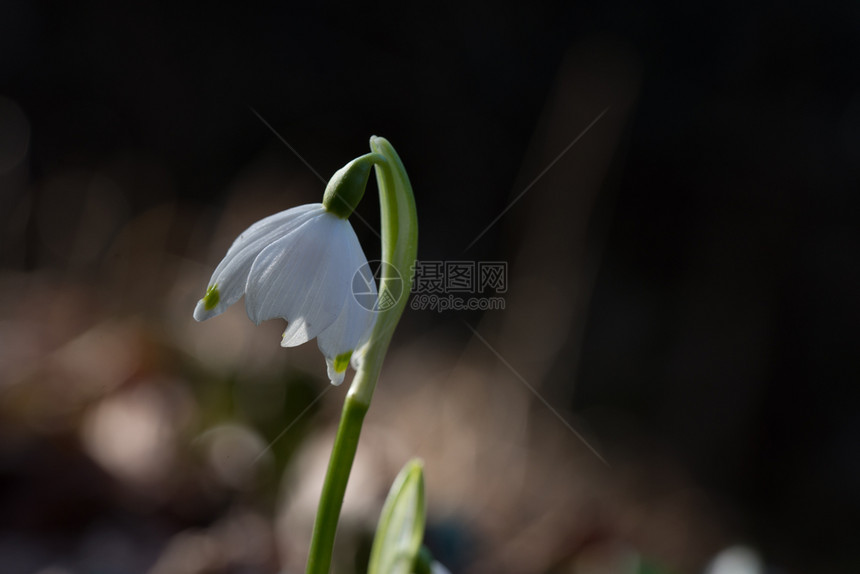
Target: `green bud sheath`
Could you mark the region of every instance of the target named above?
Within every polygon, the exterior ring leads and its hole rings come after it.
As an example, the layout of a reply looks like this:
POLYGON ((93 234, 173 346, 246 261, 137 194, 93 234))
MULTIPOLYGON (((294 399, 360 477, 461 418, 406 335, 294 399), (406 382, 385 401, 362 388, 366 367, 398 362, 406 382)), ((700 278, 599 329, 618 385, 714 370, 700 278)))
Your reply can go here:
POLYGON ((385 162, 385 158, 381 154, 371 153, 355 159, 351 161, 333 175, 326 188, 322 202, 325 209, 340 218, 347 219, 352 213, 364 195, 371 167, 375 164, 385 162))

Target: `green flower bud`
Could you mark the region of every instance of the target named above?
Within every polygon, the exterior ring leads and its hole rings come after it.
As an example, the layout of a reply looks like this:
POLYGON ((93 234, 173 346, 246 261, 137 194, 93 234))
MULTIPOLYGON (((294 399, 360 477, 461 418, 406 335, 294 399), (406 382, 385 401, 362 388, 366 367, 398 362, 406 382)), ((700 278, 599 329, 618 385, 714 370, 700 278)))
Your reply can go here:
POLYGON ((370 153, 353 160, 337 171, 330 180, 326 188, 322 203, 327 211, 342 219, 347 219, 353 212, 364 195, 371 167, 375 164, 385 162, 385 158, 381 154, 370 153))
POLYGON ((393 483, 383 507, 372 548, 367 574, 411 574, 416 563, 424 533, 425 523, 425 512, 423 466, 421 459, 413 459, 404 466, 393 483))

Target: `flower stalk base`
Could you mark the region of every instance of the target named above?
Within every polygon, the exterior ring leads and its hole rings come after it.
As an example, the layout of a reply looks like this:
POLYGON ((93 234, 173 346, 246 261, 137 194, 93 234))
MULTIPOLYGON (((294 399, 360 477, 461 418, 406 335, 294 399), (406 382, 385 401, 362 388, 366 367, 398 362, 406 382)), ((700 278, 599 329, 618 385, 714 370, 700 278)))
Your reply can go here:
POLYGON ((306 572, 311 573, 326 573, 330 571, 336 529, 351 469, 356 453, 363 421, 369 405, 360 402, 348 396, 345 401, 324 484, 314 528, 306 572))

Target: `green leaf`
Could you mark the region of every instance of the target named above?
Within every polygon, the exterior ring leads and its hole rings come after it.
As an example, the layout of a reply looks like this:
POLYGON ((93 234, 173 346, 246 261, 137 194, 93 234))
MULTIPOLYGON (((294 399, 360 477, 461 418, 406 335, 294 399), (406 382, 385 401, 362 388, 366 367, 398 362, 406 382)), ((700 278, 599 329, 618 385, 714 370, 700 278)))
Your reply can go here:
POLYGON ((405 465, 396 478, 389 492, 381 514, 371 553, 368 574, 411 574, 423 539, 425 523, 425 512, 423 464, 419 459, 414 459, 405 465))

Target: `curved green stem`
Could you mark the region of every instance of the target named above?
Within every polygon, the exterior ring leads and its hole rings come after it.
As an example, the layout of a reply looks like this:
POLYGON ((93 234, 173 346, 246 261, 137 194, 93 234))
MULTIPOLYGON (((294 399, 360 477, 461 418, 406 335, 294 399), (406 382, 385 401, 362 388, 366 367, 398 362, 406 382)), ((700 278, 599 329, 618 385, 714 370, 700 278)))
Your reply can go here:
POLYGON ((310 573, 329 574, 337 525, 346 487, 358 444, 362 423, 367 410, 367 405, 362 405, 348 397, 345 401, 324 484, 313 532, 306 572, 310 573))
POLYGON ((417 215, 411 186, 403 164, 391 144, 383 138, 373 136, 370 141, 371 150, 382 157, 374 163, 380 196, 382 231, 382 274, 379 291, 381 299, 386 292, 396 298, 396 303, 379 314, 358 369, 347 395, 324 482, 306 569, 306 574, 329 574, 337 525, 349 476, 357 448, 362 424, 370 403, 393 332, 405 307, 412 286, 412 272, 417 252, 417 215))

